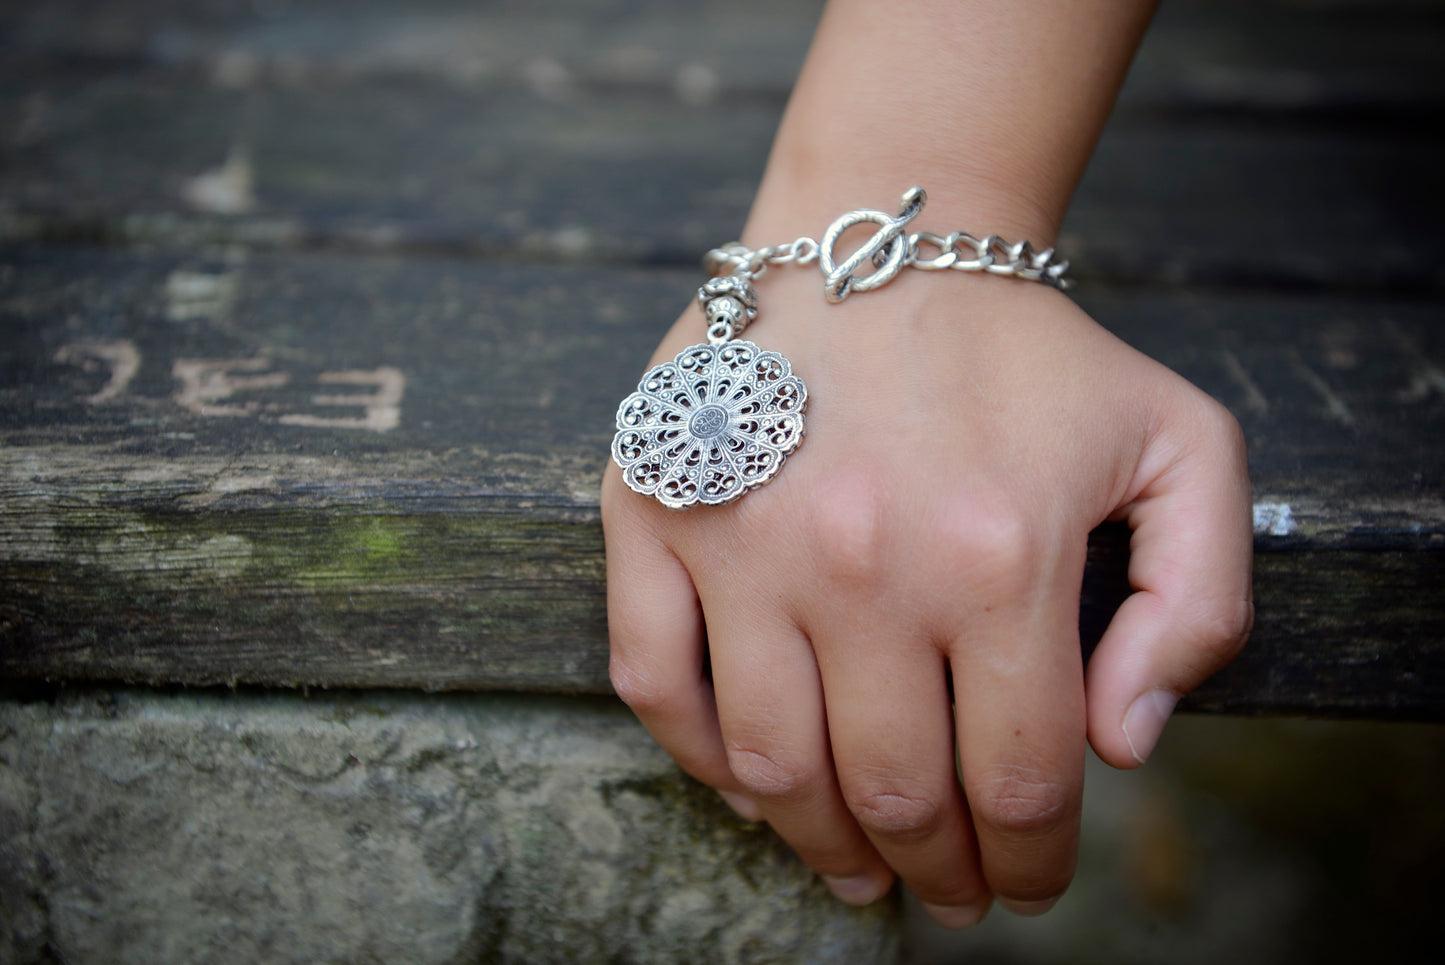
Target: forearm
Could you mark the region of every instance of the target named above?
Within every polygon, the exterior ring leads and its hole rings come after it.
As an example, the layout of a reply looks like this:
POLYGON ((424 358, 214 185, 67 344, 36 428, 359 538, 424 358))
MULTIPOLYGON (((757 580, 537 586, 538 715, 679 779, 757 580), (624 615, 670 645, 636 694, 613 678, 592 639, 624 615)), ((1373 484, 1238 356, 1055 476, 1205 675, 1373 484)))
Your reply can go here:
POLYGON ((929 191, 929 230, 966 230, 1051 244, 1154 7, 1154 0, 1051 0, 1045 4, 952 0, 888 3, 875 0, 834 0, 828 5, 779 130, 744 240, 756 244, 773 243, 803 232, 815 232, 843 210, 860 206, 888 207, 905 187, 919 183, 929 191))

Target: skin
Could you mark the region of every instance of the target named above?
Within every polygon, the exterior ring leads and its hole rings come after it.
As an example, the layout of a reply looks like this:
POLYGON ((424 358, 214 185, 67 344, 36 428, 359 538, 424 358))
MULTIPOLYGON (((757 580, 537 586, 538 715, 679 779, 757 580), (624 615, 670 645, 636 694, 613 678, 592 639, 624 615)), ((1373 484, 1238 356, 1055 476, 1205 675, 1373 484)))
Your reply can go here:
MULTIPOLYGON (((864 905, 901 878, 943 925, 962 928, 981 920, 995 898, 1021 914, 1044 912, 1068 887, 1076 859, 1086 743, 1114 767, 1135 767, 1148 757, 1175 701, 1236 655, 1252 624, 1250 495, 1238 423, 1210 397, 1109 334, 1058 291, 998 276, 907 270, 885 288, 827 305, 817 271, 779 266, 757 282, 762 312, 745 337, 786 356, 808 385, 807 437, 774 481, 730 505, 672 511, 627 489, 614 466, 603 483, 614 688, 685 770, 718 790, 745 817, 767 820, 843 900, 864 905), (1088 532, 1109 518, 1131 525, 1130 595, 1085 670, 1076 627, 1088 532)), ((1150 4, 1103 0, 1050 3, 1047 18, 1028 4, 835 0, 829 5, 786 114, 742 241, 753 247, 820 233, 835 216, 858 206, 893 211, 904 188, 921 183, 931 198, 914 229, 971 231, 1050 244, 1150 14, 1150 4)), ((703 339, 702 316, 690 308, 661 343, 654 364, 703 339)))

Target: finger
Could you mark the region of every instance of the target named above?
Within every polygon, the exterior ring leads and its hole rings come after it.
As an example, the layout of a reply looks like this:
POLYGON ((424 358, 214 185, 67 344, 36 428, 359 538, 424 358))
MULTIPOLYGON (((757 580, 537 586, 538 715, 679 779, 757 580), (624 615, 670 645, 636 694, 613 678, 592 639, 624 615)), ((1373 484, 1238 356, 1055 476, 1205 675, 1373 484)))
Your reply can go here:
POLYGON ((1133 530, 1128 578, 1135 592, 1120 607, 1091 658, 1086 677, 1090 741, 1100 758, 1117 768, 1142 765, 1154 747, 1177 700, 1234 658, 1245 641, 1253 620, 1251 581, 1252 545, 1250 498, 1243 438, 1234 419, 1213 403, 1205 408, 1204 428, 1196 421, 1180 423, 1154 443, 1143 464, 1145 483, 1123 515, 1133 530))
POLYGON ((859 635, 852 641, 834 638, 827 649, 847 653, 846 659, 823 660, 823 677, 834 760, 843 797, 851 813, 881 855, 939 922, 954 928, 965 928, 984 918, 992 899, 979 865, 977 843, 956 768, 953 717, 943 653, 919 634, 902 639, 897 625, 883 627, 852 619, 835 621, 826 632, 859 635))
MULTIPOLYGON (((609 671, 613 688, 665 750, 690 774, 710 786, 737 796, 741 790, 727 765, 713 690, 706 671, 706 640, 703 617, 691 577, 683 565, 650 528, 629 492, 612 493, 604 499, 609 634, 611 653, 609 671)), ((742 798, 730 802, 749 818, 748 803, 742 798)))
POLYGON ((748 607, 748 600, 709 602, 710 614, 721 614, 710 624, 713 672, 724 744, 733 777, 759 806, 765 819, 808 865, 820 873, 839 898, 854 904, 865 904, 882 896, 890 887, 894 875, 855 822, 844 803, 833 765, 818 670, 808 637, 778 613, 748 607))
POLYGON ((979 843, 980 860, 988 884, 1007 908, 1029 915, 1045 911, 1066 890, 1075 869, 1081 817, 1086 724, 1082 664, 1078 643, 1077 604, 1085 547, 1054 563, 1033 553, 1023 527, 1017 537, 980 547, 960 635, 949 650, 954 684, 960 772, 979 843))

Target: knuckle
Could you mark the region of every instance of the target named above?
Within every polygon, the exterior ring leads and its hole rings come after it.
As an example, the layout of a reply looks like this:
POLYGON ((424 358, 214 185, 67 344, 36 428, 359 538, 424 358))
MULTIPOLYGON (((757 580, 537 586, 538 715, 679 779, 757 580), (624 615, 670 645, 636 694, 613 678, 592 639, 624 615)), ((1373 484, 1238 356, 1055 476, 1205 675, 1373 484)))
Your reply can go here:
POLYGON ((1081 803, 1081 789, 1024 768, 1010 767, 999 771, 983 781, 970 793, 970 802, 976 821, 995 832, 1012 836, 1035 837, 1050 832, 1077 814, 1081 803))
POLYGON ((613 690, 624 703, 639 715, 653 715, 663 713, 670 704, 669 695, 656 674, 645 669, 641 665, 621 659, 614 654, 609 661, 609 677, 613 690))
POLYGON ((1248 444, 1243 428, 1233 413, 1221 405, 1219 409, 1219 417, 1222 422, 1218 429, 1227 448, 1242 465, 1247 461, 1248 444))
POLYGON ((851 812, 864 830, 879 836, 907 841, 926 839, 939 830, 945 818, 946 802, 942 797, 927 794, 917 789, 903 787, 895 783, 879 782, 844 790, 845 800, 851 812))
POLYGON ((828 482, 814 505, 812 522, 819 561, 835 579, 867 582, 874 580, 884 569, 888 529, 885 514, 888 500, 883 479, 869 470, 857 468, 840 472, 828 482))
POLYGON ((773 799, 795 798, 804 795, 816 782, 816 771, 801 760, 791 759, 777 750, 745 746, 729 742, 726 751, 728 765, 734 776, 744 789, 755 796, 773 799))
POLYGON ((1210 672, 1234 659, 1243 647, 1253 627, 1254 607, 1250 599, 1219 599, 1202 604, 1183 621, 1181 630, 1192 651, 1197 654, 1203 671, 1210 672))
POLYGON ((972 497, 951 516, 950 524, 943 536, 958 571, 976 575, 976 584, 994 587, 1000 595, 1019 593, 1027 588, 1042 553, 1036 527, 1017 499, 1010 494, 995 492, 972 497))
POLYGON ((1242 428, 1230 409, 1211 396, 1205 395, 1204 400, 1211 428, 1223 439, 1243 445, 1245 440, 1242 428))
POLYGON ((1232 411, 1212 397, 1201 393, 1199 415, 1195 424, 1201 437, 1212 450, 1224 457, 1228 464, 1243 466, 1247 461, 1247 440, 1242 427, 1232 411))

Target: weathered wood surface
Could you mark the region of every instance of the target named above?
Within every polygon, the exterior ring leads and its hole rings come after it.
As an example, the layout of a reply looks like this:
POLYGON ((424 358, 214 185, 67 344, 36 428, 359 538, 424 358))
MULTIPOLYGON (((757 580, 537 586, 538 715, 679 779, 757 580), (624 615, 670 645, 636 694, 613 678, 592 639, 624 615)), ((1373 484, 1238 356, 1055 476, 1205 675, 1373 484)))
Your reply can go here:
MULTIPOLYGON (((3 482, 0 565, 7 594, 1 668, 22 675, 188 682, 605 690, 605 617, 596 496, 616 401, 637 377, 638 361, 687 295, 693 272, 322 254, 254 254, 234 263, 178 255, 27 246, 6 252, 0 318, 10 338, 0 351, 3 482), (364 428, 366 404, 317 404, 337 390, 327 371, 367 376, 343 391, 374 400, 386 370, 400 376, 394 430, 364 428), (110 357, 134 360, 134 376, 121 387, 110 357), (211 372, 210 395, 197 397, 198 369, 211 372)), ((1119 333, 1232 405, 1246 423, 1259 502, 1259 631, 1246 659, 1197 699, 1216 708, 1375 712, 1383 701, 1402 713, 1425 714, 1441 700, 1439 581, 1445 556, 1445 503, 1438 492, 1445 399, 1433 359, 1445 358, 1445 333, 1431 304, 1306 296, 1218 296, 1117 290, 1092 292, 1083 303, 1119 333)), ((1087 595, 1086 625, 1094 633, 1121 596, 1122 537, 1100 538, 1087 595)))
MULTIPOLYGON (((671 4, 604 5, 571 22, 541 6, 377 5, 358 15, 321 2, 266 12, 220 3, 46 4, 0 12, 0 274, 0 673, 27 678, 605 692, 606 637, 596 491, 615 405, 699 278, 684 262, 737 230, 817 5, 768 3, 766 15, 680 12, 671 4), (698 17, 715 17, 721 34, 700 45, 698 17)), ((1445 343, 1438 133, 1415 122, 1440 115, 1445 90, 1436 62, 1445 19, 1430 7, 1371 17, 1350 6, 1325 11, 1167 3, 1079 196, 1065 239, 1089 283, 1079 300, 1109 327, 1230 404, 1248 431, 1256 490, 1258 629, 1245 657, 1198 692, 1195 708, 1437 718, 1445 712, 1445 455, 1445 343)), ((1096 534, 1082 618, 1087 646, 1123 594, 1123 533, 1096 534)))
MULTIPOLYGON (((267 17, 248 4, 141 4, 139 16, 80 14, 94 3, 12 10, 0 80, 8 145, 0 236, 151 243, 231 242, 277 246, 340 245, 485 254, 507 253, 694 263, 698 252, 737 233, 819 4, 808 2, 719 7, 700 15, 665 4, 603 4, 580 17, 571 3, 562 17, 545 4, 500 11, 456 3, 382 4, 359 16, 328 4, 297 5, 267 17)), ((1083 278, 1274 284, 1378 284, 1440 290, 1445 243, 1435 228, 1445 217, 1436 181, 1442 89, 1434 51, 1445 34, 1445 15, 1434 9, 1287 11, 1265 5, 1167 4, 1074 205, 1063 241, 1083 278)))

